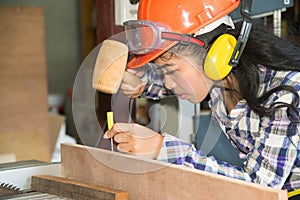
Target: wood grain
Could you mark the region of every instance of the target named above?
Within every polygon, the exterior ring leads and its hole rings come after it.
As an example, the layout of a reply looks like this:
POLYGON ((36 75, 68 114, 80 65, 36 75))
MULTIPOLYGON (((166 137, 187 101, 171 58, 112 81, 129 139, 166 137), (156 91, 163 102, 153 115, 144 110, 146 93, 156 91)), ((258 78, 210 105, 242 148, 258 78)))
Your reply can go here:
POLYGON ((0 71, 0 92, 1 96, 0 101, 0 153, 16 153, 17 159, 36 159, 49 162, 51 154, 49 144, 48 103, 48 91, 45 43, 44 13, 42 8, 36 7, 13 7, 0 7, 0 71), (39 151, 33 152, 37 149, 31 149, 33 143, 37 147, 41 147, 39 151), (23 138, 33 141, 26 144, 23 138), (20 152, 16 149, 24 147, 20 152), (15 148, 17 152, 13 152, 15 148))
POLYGON ((255 200, 259 199, 268 200, 287 200, 287 192, 283 190, 278 190, 268 187, 235 179, 198 170, 194 170, 186 167, 169 164, 151 160, 143 160, 136 157, 91 147, 69 144, 61 144, 62 166, 62 176, 67 178, 101 185, 112 188, 129 192, 129 199, 134 200, 149 199, 154 200, 158 199, 171 200, 178 199, 182 200, 186 199, 215 200, 222 200, 226 199, 235 200, 255 200))
POLYGON ((94 184, 86 183, 60 177, 53 176, 47 175, 39 175, 37 176, 32 176, 31 187, 35 191, 47 193, 56 195, 77 200, 81 200, 85 199, 90 200, 94 199, 109 200, 128 200, 128 193, 123 191, 113 189, 94 184))

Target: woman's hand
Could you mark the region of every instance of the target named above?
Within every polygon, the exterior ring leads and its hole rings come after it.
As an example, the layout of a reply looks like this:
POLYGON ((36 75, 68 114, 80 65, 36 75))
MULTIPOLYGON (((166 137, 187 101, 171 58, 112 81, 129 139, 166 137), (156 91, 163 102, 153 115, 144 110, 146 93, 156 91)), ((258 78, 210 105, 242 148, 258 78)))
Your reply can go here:
POLYGON ((108 139, 112 137, 117 144, 118 151, 138 156, 139 157, 151 159, 155 159, 157 158, 161 148, 163 140, 163 136, 148 128, 138 124, 134 123, 115 123, 111 129, 105 133, 104 138, 108 139))
POLYGON ((136 98, 142 95, 145 89, 147 83, 146 82, 142 82, 141 78, 145 75, 145 67, 139 67, 141 68, 133 69, 127 69, 127 70, 124 75, 120 88, 124 95, 125 95, 132 98, 136 98))

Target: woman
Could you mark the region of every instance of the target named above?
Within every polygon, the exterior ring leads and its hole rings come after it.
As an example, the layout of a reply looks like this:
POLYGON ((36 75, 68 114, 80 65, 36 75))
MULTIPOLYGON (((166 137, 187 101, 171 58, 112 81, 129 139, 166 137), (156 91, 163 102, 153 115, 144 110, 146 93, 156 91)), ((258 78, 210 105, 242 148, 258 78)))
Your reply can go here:
MULTIPOLYGON (((129 63, 129 72, 143 78, 148 83, 137 86, 122 84, 121 88, 124 93, 132 97, 142 96, 156 99, 173 94, 192 103, 198 103, 204 100, 206 96, 210 93, 210 107, 214 118, 220 125, 240 153, 246 160, 242 167, 219 161, 212 157, 206 156, 205 152, 198 151, 191 145, 166 133, 160 134, 138 124, 116 123, 111 130, 106 132, 105 138, 114 138, 119 151, 136 155, 143 155, 150 158, 190 167, 226 176, 290 191, 300 188, 300 142, 299 105, 300 83, 300 49, 294 44, 269 34, 265 34, 254 26, 244 51, 240 52, 241 56, 236 67, 229 66, 229 70, 218 72, 207 68, 214 67, 213 59, 210 52, 221 35, 228 34, 238 39, 241 29, 238 24, 236 30, 226 15, 237 5, 226 6, 221 15, 216 15, 219 20, 209 20, 198 26, 198 29, 180 30, 173 26, 169 16, 161 16, 150 9, 160 8, 165 2, 172 11, 172 5, 177 8, 179 4, 186 5, 189 1, 174 1, 154 2, 150 0, 142 0, 139 9, 139 20, 151 20, 151 23, 160 22, 164 25, 155 24, 155 26, 162 26, 172 27, 166 33, 174 34, 168 39, 161 34, 161 38, 166 39, 165 43, 155 50, 144 49, 143 42, 136 51, 144 50, 143 54, 137 55, 129 63), (181 33, 180 42, 174 42, 176 35, 181 33), (194 34, 187 40, 186 34, 194 34), (141 66, 150 60, 152 64, 141 66)), ((217 49, 222 55, 227 53, 227 49, 217 49)), ((206 1, 198 0, 197 3, 208 5, 206 1)), ((151 27, 144 23, 142 27, 151 27)), ((231 56, 233 50, 229 49, 231 56)), ((128 39, 131 40, 129 31, 128 39)), ((187 12, 186 6, 183 11, 187 12)), ((178 23, 180 20, 173 19, 178 23)))

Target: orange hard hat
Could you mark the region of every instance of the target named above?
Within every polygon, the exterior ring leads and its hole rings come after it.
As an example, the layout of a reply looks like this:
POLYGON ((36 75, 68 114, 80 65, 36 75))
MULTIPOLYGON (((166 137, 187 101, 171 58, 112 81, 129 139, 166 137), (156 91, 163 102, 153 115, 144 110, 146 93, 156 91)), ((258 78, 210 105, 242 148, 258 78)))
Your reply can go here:
MULTIPOLYGON (((226 15, 231 12, 239 6, 240 0, 140 0, 138 10, 138 20, 148 20, 162 23, 166 25, 174 32, 182 34, 191 34, 195 33, 204 27, 210 24, 226 15)), ((173 41, 168 41, 168 45, 165 45, 163 49, 158 49, 150 53, 141 55, 136 55, 129 61, 128 66, 130 68, 136 68, 141 66, 151 61, 156 58, 177 43, 173 41)))

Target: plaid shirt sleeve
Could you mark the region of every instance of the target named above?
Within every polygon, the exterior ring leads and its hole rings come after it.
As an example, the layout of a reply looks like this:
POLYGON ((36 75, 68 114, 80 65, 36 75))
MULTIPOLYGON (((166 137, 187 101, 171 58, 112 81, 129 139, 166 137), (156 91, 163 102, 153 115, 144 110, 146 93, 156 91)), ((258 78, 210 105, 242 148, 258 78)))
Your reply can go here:
POLYGON ((229 164, 225 162, 221 162, 217 160, 212 156, 208 158, 205 153, 199 150, 196 150, 194 146, 175 137, 169 134, 165 133, 164 136, 164 141, 159 155, 158 160, 178 165, 182 165, 193 168, 217 174, 223 175, 234 178, 247 181, 251 181, 250 176, 246 173, 242 167, 234 166, 229 164))
MULTIPOLYGON (((232 165, 228 163, 219 161, 213 157, 209 157, 203 152, 196 150, 194 146, 168 134, 165 134, 164 142, 159 155, 158 160, 175 164, 182 165, 225 176, 238 179, 261 184, 261 185, 270 186, 277 189, 286 188, 284 189, 292 190, 300 187, 300 181, 299 177, 297 163, 299 164, 299 151, 300 147, 299 136, 299 120, 293 121, 287 117, 286 107, 276 112, 276 116, 262 119, 260 123, 258 118, 250 111, 242 114, 244 116, 237 121, 232 120, 232 127, 226 128, 226 132, 230 135, 241 138, 239 144, 242 149, 248 149, 247 154, 247 160, 242 167, 232 165), (288 133, 291 137, 286 137, 288 133)), ((281 97, 274 97, 278 101, 285 101, 292 98, 285 95, 281 97)))
POLYGON ((142 96, 141 97, 149 98, 151 99, 158 100, 165 97, 173 95, 173 93, 165 87, 164 82, 164 75, 162 70, 157 67, 158 66, 153 63, 148 63, 145 65, 146 69, 146 75, 147 83, 146 88, 142 96))
MULTIPOLYGON (((297 151, 296 147, 281 148, 277 147, 270 149, 270 146, 266 146, 262 153, 258 153, 259 149, 264 148, 260 145, 257 151, 251 153, 249 161, 242 167, 232 165, 228 163, 216 160, 213 156, 207 157, 205 153, 199 150, 196 150, 194 146, 178 139, 173 136, 168 134, 164 134, 165 136, 162 148, 159 155, 158 160, 178 165, 181 165, 217 174, 250 182, 255 182, 266 186, 270 186, 278 189, 285 188, 289 190, 293 188, 299 188, 299 181, 296 180, 297 183, 289 182, 285 185, 287 178, 290 174, 297 155, 297 151)), ((266 142, 274 142, 274 137, 266 142)), ((295 141, 296 137, 292 140, 295 141)))

